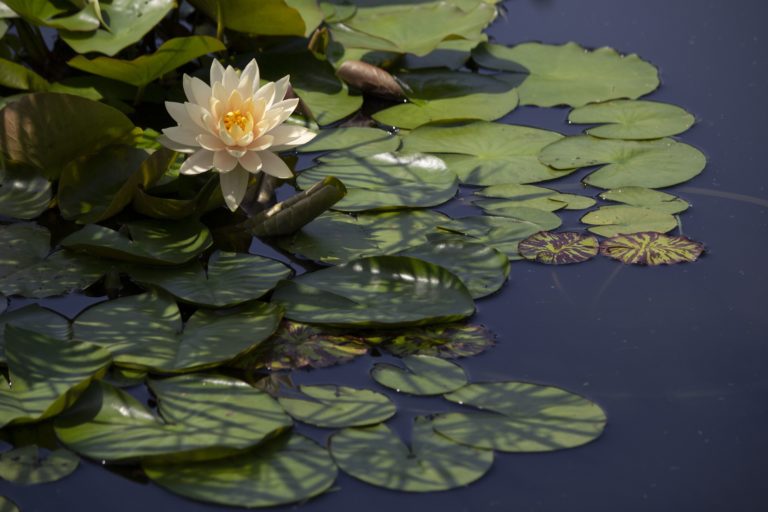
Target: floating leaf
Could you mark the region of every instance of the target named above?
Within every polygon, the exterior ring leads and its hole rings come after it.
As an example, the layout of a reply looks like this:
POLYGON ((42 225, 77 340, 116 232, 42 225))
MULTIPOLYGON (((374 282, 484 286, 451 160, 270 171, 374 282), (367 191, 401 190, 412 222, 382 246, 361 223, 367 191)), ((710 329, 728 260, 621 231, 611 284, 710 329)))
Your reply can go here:
POLYGON ((627 139, 634 140, 655 139, 675 135, 685 131, 693 125, 695 118, 685 110, 675 105, 651 101, 615 100, 609 102, 586 105, 572 110, 568 119, 570 123, 587 124, 608 123, 601 126, 588 129, 586 133, 596 137, 612 139, 627 139))
POLYGON ((402 360, 406 369, 383 363, 376 364, 371 372, 372 378, 381 385, 403 393, 423 396, 438 395, 456 390, 467 384, 467 377, 463 369, 455 363, 440 358, 424 355, 405 356, 402 360))
POLYGON ((131 395, 104 382, 94 382, 80 398, 75 405, 55 420, 55 432, 60 441, 82 455, 96 460, 117 461, 130 461, 144 458, 149 463, 215 459, 230 456, 256 445, 291 426, 292 421, 270 396, 237 379, 221 375, 191 374, 167 379, 150 381, 150 387, 157 399, 160 419, 131 395))
POLYGON ((539 232, 520 242, 518 249, 523 258, 541 263, 558 265, 565 264, 579 263, 589 260, 598 254, 599 243, 597 238, 593 236, 588 236, 575 232, 539 232))
POLYGON ((503 117, 518 106, 518 93, 512 80, 502 75, 492 76, 466 72, 425 70, 399 75, 398 78, 408 86, 409 103, 393 106, 375 113, 372 117, 380 123, 403 128, 412 129, 427 123, 440 121, 479 120, 491 121, 503 117))
POLYGON ((434 420, 434 427, 437 432, 457 442, 474 447, 510 452, 543 452, 576 447, 592 441, 601 435, 606 423, 605 413, 598 405, 580 396, 559 388, 520 382, 501 382, 470 384, 444 397, 451 401, 478 409, 477 412, 439 414, 434 420))
POLYGON ((17 223, 19 224, 4 225, 0 226, 0 244, 3 248, 2 257, 0 257, 0 278, 3 278, 23 267, 43 260, 48 254, 50 250, 50 234, 46 228, 30 223, 17 223))
POLYGON ((421 152, 438 154, 463 183, 483 186, 514 183, 530 183, 561 178, 571 173, 575 169, 565 170, 555 170, 541 163, 537 157, 543 148, 563 138, 559 133, 528 127, 486 122, 475 122, 464 125, 447 127, 437 126, 422 126, 403 136, 403 152, 421 152))
POLYGON ((20 219, 34 219, 47 210, 52 197, 51 188, 51 183, 35 169, 21 166, 7 166, 0 170, 0 215, 20 219))
POLYGON ((369 349, 362 338, 343 331, 317 327, 296 322, 284 321, 276 333, 253 351, 234 362, 232 365, 240 368, 255 369, 263 367, 273 370, 293 369, 306 367, 319 368, 343 363, 367 353, 369 349))
POLYGON ((604 206, 588 213, 581 218, 582 222, 591 226, 588 230, 604 237, 611 237, 621 234, 628 234, 646 231, 667 232, 677 228, 677 220, 673 215, 659 211, 637 207, 621 205, 614 206, 604 206))
POLYGON ((481 66, 525 75, 525 79, 519 87, 520 104, 549 107, 563 104, 578 107, 591 103, 620 98, 636 98, 654 91, 659 85, 658 73, 655 67, 634 54, 622 55, 610 48, 605 47, 590 51, 573 42, 562 45, 552 45, 537 43, 525 43, 510 48, 493 44, 482 44, 473 53, 473 59, 481 66))
POLYGON ((706 165, 706 158, 701 152, 691 146, 668 139, 645 141, 633 141, 602 139, 587 136, 576 136, 567 138, 545 147, 539 156, 541 162, 557 169, 564 169, 609 164, 583 179, 586 184, 607 189, 634 186, 652 188, 662 188, 687 181, 700 173, 706 165))
POLYGON ((340 428, 370 425, 386 421, 396 413, 396 407, 387 396, 370 390, 331 385, 300 386, 301 395, 297 397, 289 396, 282 396, 278 398, 280 405, 295 419, 321 428, 340 428))
POLYGON ((255 35, 278 35, 309 36, 324 18, 315 1, 297 0, 231 0, 224 2, 216 0, 191 0, 190 3, 202 11, 215 22, 219 22, 226 28, 255 35))
POLYGON ((590 208, 595 205, 595 200, 589 197, 573 194, 565 194, 546 188, 531 185, 509 184, 492 185, 474 194, 492 198, 472 201, 474 204, 492 215, 495 210, 516 207, 526 207, 539 209, 547 211, 555 211, 560 209, 575 210, 590 208))
POLYGON ((0 511, 5 512, 20 512, 20 510, 16 504, 10 499, 4 496, 0 496, 0 511))
POLYGON ((433 325, 388 333, 383 333, 375 339, 383 348, 394 355, 400 357, 419 355, 447 358, 470 357, 483 352, 494 345, 494 335, 487 329, 480 325, 454 323, 448 324, 433 325))
POLYGON ((365 93, 390 99, 400 99, 405 97, 404 91, 392 75, 380 67, 358 60, 347 60, 340 65, 336 72, 337 76, 349 85, 358 89, 365 93))
POLYGON ((326 155, 326 159, 342 157, 342 158, 371 156, 376 154, 396 151, 401 143, 399 137, 383 130, 375 128, 363 127, 348 127, 321 130, 312 141, 297 148, 300 153, 320 151, 333 151, 333 153, 326 155))
POLYGON ((389 428, 382 424, 370 427, 344 429, 330 438, 330 449, 334 459, 341 469, 352 476, 367 483, 388 489, 410 492, 428 492, 446 490, 467 485, 482 477, 490 468, 493 462, 493 452, 460 445, 436 433, 430 420, 419 416, 414 423, 410 450, 389 428))
POLYGON ((79 464, 79 457, 66 449, 57 449, 44 458, 40 456, 38 446, 30 445, 8 451, 0 454, 0 478, 15 484, 30 485, 57 481, 74 472, 79 464))
POLYGON ((273 305, 253 301, 237 310, 219 312, 203 310, 196 311, 182 327, 181 314, 175 302, 167 296, 155 293, 124 297, 97 304, 85 310, 75 319, 73 326, 75 339, 86 341, 102 347, 112 354, 116 363, 129 367, 167 372, 186 371, 213 367, 232 359, 250 350, 270 336, 277 328, 282 312, 273 305))
POLYGON ((4 4, 12 9, 26 20, 34 24, 53 28, 80 31, 88 31, 97 29, 100 24, 92 5, 87 5, 77 13, 70 14, 71 9, 61 6, 67 3, 53 2, 49 0, 4 0, 4 4))
POLYGON ((0 362, 5 363, 4 349, 5 343, 4 336, 4 332, 6 325, 11 325, 46 335, 55 339, 65 341, 69 339, 71 332, 69 320, 65 317, 53 311, 39 306, 35 304, 31 304, 12 311, 3 313, 0 317, 0 362))
POLYGON ((600 245, 600 253, 626 264, 650 265, 652 266, 685 262, 695 262, 704 250, 703 244, 681 236, 671 236, 656 232, 640 232, 632 234, 616 236, 603 241, 600 245))
POLYGON ((5 325, 5 352, 9 369, 9 380, 2 376, 0 390, 0 427, 10 424, 28 423, 48 418, 58 414, 70 404, 76 396, 86 388, 91 380, 104 374, 110 362, 109 353, 91 344, 77 342, 63 343, 58 339, 9 325, 5 325))
POLYGON ((210 256, 206 269, 197 260, 181 267, 167 268, 136 266, 129 270, 132 279, 143 284, 153 285, 163 289, 183 301, 203 306, 226 307, 259 298, 273 288, 278 281, 289 276, 292 271, 282 263, 257 255, 216 251, 210 256))
POLYGON ((631 206, 635 206, 659 211, 671 214, 681 213, 689 208, 689 204, 685 201, 673 195, 655 190, 641 187, 624 187, 617 189, 609 190, 600 194, 601 199, 623 203, 631 206))
POLYGON ((267 443, 259 448, 237 456, 218 460, 169 465, 161 465, 144 462, 143 468, 148 477, 156 483, 174 493, 200 501, 240 507, 269 507, 307 500, 328 490, 336 479, 337 469, 327 450, 304 436, 292 433, 288 440, 284 437, 267 443))
POLYGON ((225 46, 217 39, 207 36, 175 37, 166 41, 153 53, 140 56, 130 61, 106 57, 97 57, 90 60, 79 54, 67 62, 69 66, 92 74, 127 83, 139 87, 143 87, 190 61, 204 55, 224 50, 225 46))
POLYGON ((337 159, 303 171, 298 176, 297 183, 300 188, 305 188, 317 181, 332 176, 340 179, 346 188, 347 194, 343 199, 334 205, 334 209, 344 211, 355 211, 412 207, 427 207, 442 204, 455 196, 458 186, 456 175, 437 157, 419 154, 403 155, 395 153, 384 153, 363 159, 337 159))
POLYGON ((341 326, 374 327, 415 325, 458 320, 474 313, 474 304, 468 291, 461 281, 442 267, 412 258, 396 256, 382 256, 365 258, 300 276, 290 281, 283 281, 274 292, 272 300, 286 308, 286 317, 294 321, 341 326))

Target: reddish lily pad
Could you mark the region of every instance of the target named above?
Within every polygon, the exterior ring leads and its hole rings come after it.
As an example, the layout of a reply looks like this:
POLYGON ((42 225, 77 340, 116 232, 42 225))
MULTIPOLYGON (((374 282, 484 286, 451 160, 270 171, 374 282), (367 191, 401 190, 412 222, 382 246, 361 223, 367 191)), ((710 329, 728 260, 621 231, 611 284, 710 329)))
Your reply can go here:
POLYGON ((518 248, 521 255, 527 259, 541 263, 556 265, 578 263, 589 260, 598 254, 599 244, 597 237, 574 232, 547 232, 541 231, 520 242, 518 248))
POLYGON ((414 355, 425 355, 442 358, 470 357, 485 351, 495 344, 495 335, 482 325, 451 323, 452 324, 434 325, 400 331, 384 334, 371 341, 381 342, 384 349, 396 356, 403 357, 414 355))
POLYGON ((704 250, 704 245, 683 236, 672 236, 656 232, 640 232, 632 234, 616 236, 603 241, 600 245, 600 253, 626 264, 633 264, 655 266, 665 264, 674 264, 684 262, 695 262, 704 250))

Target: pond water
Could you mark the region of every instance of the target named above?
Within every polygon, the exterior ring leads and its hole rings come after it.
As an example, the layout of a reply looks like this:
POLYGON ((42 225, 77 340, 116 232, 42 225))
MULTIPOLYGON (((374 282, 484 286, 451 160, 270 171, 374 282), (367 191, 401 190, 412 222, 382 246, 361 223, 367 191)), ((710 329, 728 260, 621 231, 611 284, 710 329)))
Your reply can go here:
MULTIPOLYGON (((680 138, 706 152, 710 162, 703 175, 670 191, 694 204, 682 217, 684 234, 706 243, 709 252, 697 263, 661 268, 624 267, 606 258, 559 269, 514 261, 508 285, 498 294, 479 301, 475 321, 486 325, 499 336, 496 349, 461 362, 474 381, 518 379, 561 386, 597 401, 608 412, 609 424, 599 441, 581 448, 545 454, 499 454, 489 475, 467 488, 441 493, 405 494, 367 486, 340 472, 334 491, 293 508, 305 511, 399 510, 502 511, 752 511, 765 510, 768 494, 763 470, 768 448, 768 369, 768 274, 764 263, 768 246, 768 192, 759 152, 765 144, 763 118, 768 109, 768 45, 764 28, 768 6, 756 0, 721 1, 649 0, 638 2, 607 0, 509 0, 507 17, 496 22, 488 32, 504 45, 534 40, 552 43, 575 41, 587 47, 610 45, 626 53, 636 52, 660 68, 663 86, 648 98, 681 105, 698 117, 696 126, 680 138)), ((135 481, 85 461, 73 476, 57 483, 26 488, 0 483, 0 494, 10 496, 25 512, 56 510, 183 510, 188 512, 228 509, 179 499, 154 485, 135 481)), ((370 356, 336 368, 294 373, 295 383, 333 383, 370 388, 370 356)), ((522 108, 504 120, 576 134, 583 128, 566 126, 567 109, 522 108)), ((398 415, 389 423, 407 440, 413 416, 446 408, 441 401, 389 394, 398 404, 398 415)), ((44 304, 71 317, 86 303, 50 299, 44 304)), ((584 170, 551 188, 574 190, 584 170)), ((322 443, 328 432, 304 427, 302 431, 322 443)), ((456 214, 471 209, 459 201, 442 209, 456 214)), ((565 218, 563 228, 577 227, 578 214, 565 218)), ((270 255, 262 247, 252 251, 270 255)))

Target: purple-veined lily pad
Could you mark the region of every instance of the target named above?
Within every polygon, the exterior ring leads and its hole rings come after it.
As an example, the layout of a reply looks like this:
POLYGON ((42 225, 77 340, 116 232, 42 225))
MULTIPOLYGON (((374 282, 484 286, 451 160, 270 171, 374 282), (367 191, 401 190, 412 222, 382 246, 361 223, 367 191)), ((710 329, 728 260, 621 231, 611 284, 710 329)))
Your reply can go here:
POLYGON ((527 259, 541 263, 557 265, 585 262, 598 254, 599 244, 597 237, 574 232, 547 232, 541 231, 520 242, 518 248, 521 255, 527 259))
POLYGON ((600 253, 626 264, 634 264, 655 266, 665 264, 671 264, 696 261, 704 250, 704 245, 683 236, 673 236, 655 232, 641 232, 632 234, 617 236, 603 241, 600 246, 600 253))
POLYGON ((485 351, 495 344, 494 334, 482 325, 452 323, 415 328, 383 334, 374 340, 382 342, 382 348, 399 357, 404 357, 412 355, 425 355, 443 358, 471 357, 485 351))

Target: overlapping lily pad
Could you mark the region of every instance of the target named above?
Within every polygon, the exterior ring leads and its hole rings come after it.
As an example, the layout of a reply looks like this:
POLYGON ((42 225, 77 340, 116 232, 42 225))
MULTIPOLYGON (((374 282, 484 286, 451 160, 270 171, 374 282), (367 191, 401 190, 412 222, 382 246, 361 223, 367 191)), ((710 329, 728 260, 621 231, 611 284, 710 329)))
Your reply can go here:
POLYGON ((600 246, 600 253, 626 264, 635 264, 652 266, 696 261, 704 250, 704 246, 700 243, 683 236, 671 236, 656 232, 641 232, 633 234, 616 236, 603 241, 600 246))
POLYGON ((622 98, 634 99, 651 92, 659 86, 658 72, 655 67, 634 54, 622 55, 610 48, 605 47, 590 51, 573 42, 562 45, 551 45, 539 43, 524 43, 510 48, 494 44, 481 44, 473 53, 473 58, 480 66, 520 74, 525 78, 519 88, 521 104, 549 107, 563 104, 578 107, 590 103, 622 98))
POLYGON ((414 355, 421 355, 445 358, 470 357, 483 352, 494 345, 494 334, 481 325, 457 323, 440 324, 383 333, 374 338, 381 347, 396 356, 403 357, 414 355))
POLYGON ((51 183, 36 170, 22 166, 7 166, 0 169, 0 215, 14 218, 27 220, 36 218, 47 209, 51 200, 51 183))
POLYGON ((573 210, 585 209, 594 206, 595 200, 590 197, 574 194, 565 194, 546 188, 529 185, 507 184, 489 186, 475 194, 490 197, 490 199, 473 200, 473 204, 492 214, 496 210, 520 207, 526 207, 539 209, 547 211, 555 211, 560 209, 573 210))
POLYGON ((4 512, 21 512, 16 503, 11 500, 11 499, 4 496, 0 496, 0 509, 4 512))
POLYGON ((394 365, 383 363, 376 364, 371 372, 372 378, 381 385, 403 393, 423 396, 438 395, 456 390, 467 384, 467 377, 463 369, 455 363, 436 357, 424 355, 413 355, 402 358, 405 369, 394 365))
POLYGON ((437 432, 457 442, 471 446, 508 452, 543 452, 576 447, 592 441, 601 435, 606 423, 605 413, 598 405, 580 396, 559 388, 520 382, 500 382, 471 384, 444 396, 449 400, 478 410, 474 412, 441 414, 434 419, 434 427, 437 432))
POLYGON ((225 2, 214 0, 191 0, 190 3, 209 16, 215 22, 219 20, 223 27, 240 32, 263 35, 278 35, 309 36, 322 20, 323 16, 316 2, 304 0, 260 0, 256 2, 248 0, 229 0, 225 2))
POLYGON ((651 189, 640 187, 624 187, 617 189, 609 190, 600 194, 602 199, 626 204, 632 206, 640 207, 659 211, 671 214, 681 213, 689 208, 689 204, 685 201, 671 194, 651 189))
POLYGON ((654 139, 675 135, 685 131, 693 125, 695 118, 689 113, 680 107, 660 102, 633 100, 616 100, 608 102, 587 105, 572 110, 568 119, 570 123, 602 125, 586 130, 587 134, 600 138, 637 140, 654 139))
POLYGON ((399 256, 379 256, 359 259, 334 267, 303 275, 290 281, 283 281, 274 292, 272 301, 281 305, 286 309, 286 317, 295 321, 340 326, 374 327, 415 325, 458 320, 471 315, 475 308, 470 294, 462 282, 446 269, 418 259, 399 256))
POLYGON ((410 492, 426 492, 446 490, 467 485, 483 476, 491 467, 493 460, 493 452, 460 445, 436 433, 430 420, 419 416, 414 423, 410 448, 384 424, 370 427, 345 429, 331 437, 330 448, 335 461, 343 471, 367 483, 389 489, 410 492))
POLYGON ((621 234, 628 234, 646 231, 667 232, 676 228, 678 224, 675 216, 661 211, 638 207, 621 205, 605 206, 588 213, 580 220, 584 223, 590 225, 589 231, 602 236, 611 237, 621 234))
POLYGON ((388 153, 396 151, 400 145, 399 137, 383 130, 375 128, 363 127, 347 127, 322 130, 311 142, 296 149, 301 153, 320 151, 330 151, 332 152, 323 156, 321 160, 330 160, 338 158, 363 157, 384 153, 388 153))
POLYGON ((46 456, 42 458, 36 445, 28 445, 5 452, 0 454, 0 478, 18 484, 25 485, 38 484, 57 481, 67 476, 76 470, 79 464, 79 457, 66 449, 58 449, 53 451, 46 456))
POLYGON ((539 156, 540 162, 558 169, 566 169, 609 164, 587 176, 584 180, 586 184, 601 188, 609 189, 632 186, 652 188, 662 188, 685 182, 699 174, 706 166, 706 158, 701 152, 691 146, 668 139, 640 141, 601 139, 588 136, 575 136, 566 138, 543 149, 539 156))
POLYGON ((370 390, 331 385, 316 385, 299 387, 301 394, 296 396, 290 395, 278 397, 279 404, 295 419, 321 428, 341 428, 363 426, 384 422, 395 414, 396 408, 389 398, 382 394, 370 390))
POLYGON ((5 362, 4 349, 5 344, 4 337, 4 333, 6 325, 11 325, 46 335, 55 339, 65 341, 70 338, 71 332, 69 320, 65 317, 51 310, 39 306, 35 304, 31 304, 24 307, 11 311, 3 313, 0 317, 0 362, 5 362))
POLYGON ((574 232, 539 232, 521 241, 518 247, 520 253, 524 258, 541 263, 558 265, 565 264, 579 263, 589 260, 599 253, 599 243, 596 237, 574 232))
POLYGON ((79 31, 85 31, 94 30, 99 27, 99 20, 94 9, 94 2, 83 3, 77 2, 69 2, 70 6, 65 2, 53 2, 46 0, 5 0, 3 4, 25 19, 37 25, 60 29, 79 31), (75 12, 74 7, 82 7, 79 11, 75 12))
POLYGON ((402 151, 431 153, 438 154, 463 183, 484 186, 500 184, 530 183, 561 178, 571 173, 574 169, 556 170, 539 162, 538 156, 543 148, 563 138, 563 136, 555 132, 522 126, 485 122, 475 122, 464 125, 447 127, 437 126, 422 126, 404 136, 402 151))

